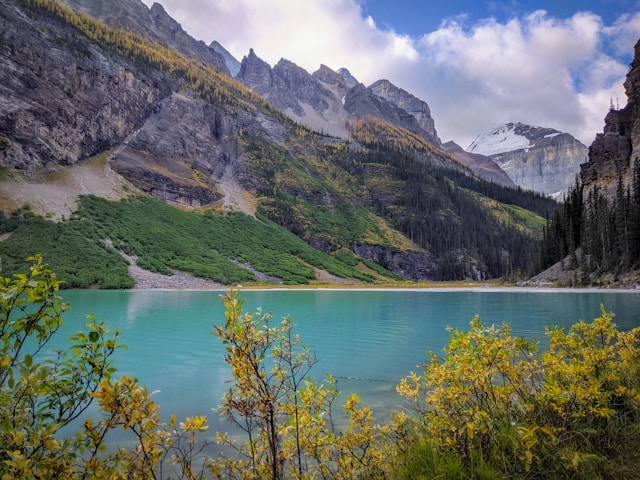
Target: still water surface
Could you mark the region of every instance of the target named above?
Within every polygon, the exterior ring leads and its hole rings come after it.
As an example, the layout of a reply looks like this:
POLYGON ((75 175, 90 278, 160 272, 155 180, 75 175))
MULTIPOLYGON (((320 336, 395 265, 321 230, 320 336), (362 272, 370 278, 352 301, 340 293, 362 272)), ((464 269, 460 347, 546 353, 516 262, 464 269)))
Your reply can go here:
MULTIPOLYGON (((296 290, 242 291, 246 313, 261 307, 264 312, 272 312, 275 321, 289 314, 302 343, 315 352, 318 361, 311 374, 321 381, 327 373, 336 376, 340 391, 359 393, 364 404, 372 406, 378 417, 383 417, 404 404, 394 391, 395 383, 425 360, 427 351, 441 352, 447 341, 446 326, 467 330, 472 316, 479 314, 485 324, 509 322, 515 335, 544 340, 544 327, 551 324, 571 324, 579 319, 590 320, 599 315, 601 303, 608 310, 616 313, 615 321, 620 329, 628 329, 640 325, 640 292, 574 291, 480 290, 459 291, 435 290, 384 291, 380 290, 296 290)), ((120 373, 135 376, 151 390, 161 390, 154 397, 165 421, 172 412, 179 418, 200 413, 209 415, 213 430, 228 428, 220 425, 211 409, 218 405, 223 392, 228 390, 229 370, 224 362, 224 348, 212 333, 212 323, 224 324, 224 308, 218 292, 202 291, 133 290, 129 291, 65 291, 60 295, 73 306, 64 316, 64 329, 55 346, 63 346, 66 338, 85 323, 87 313, 121 331, 121 341, 129 348, 116 352, 115 365, 120 373)))

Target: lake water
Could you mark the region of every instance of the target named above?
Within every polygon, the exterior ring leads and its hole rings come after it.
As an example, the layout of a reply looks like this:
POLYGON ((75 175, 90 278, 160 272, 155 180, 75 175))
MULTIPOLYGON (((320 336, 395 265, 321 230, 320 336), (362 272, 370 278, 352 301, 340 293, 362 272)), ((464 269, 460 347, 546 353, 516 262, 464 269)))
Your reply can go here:
MULTIPOLYGON (((616 313, 615 322, 621 330, 640 326, 640 292, 541 290, 504 290, 484 289, 460 291, 434 290, 295 290, 241 291, 247 313, 261 307, 264 312, 272 312, 275 321, 291 314, 294 333, 300 334, 301 342, 316 354, 318 360, 311 374, 320 381, 329 372, 338 379, 338 388, 345 393, 357 391, 365 405, 371 405, 379 418, 404 404, 394 391, 395 383, 425 360, 427 351, 441 352, 447 340, 446 326, 468 330, 470 319, 478 313, 485 324, 510 322, 514 334, 530 338, 544 338, 544 327, 550 324, 570 325, 579 319, 590 320, 600 315, 600 305, 616 313)), ((135 376, 151 390, 160 390, 153 398, 161 407, 161 414, 166 421, 173 412, 180 419, 188 415, 207 414, 213 429, 227 430, 229 426, 219 423, 211 409, 218 405, 223 392, 229 389, 230 372, 223 360, 224 349, 212 332, 212 323, 224 324, 224 309, 219 292, 154 290, 106 291, 64 291, 60 294, 73 308, 65 314, 63 331, 56 341, 56 346, 61 347, 68 336, 86 323, 85 314, 91 314, 111 328, 120 328, 122 341, 129 349, 116 352, 115 365, 120 373, 135 376)))

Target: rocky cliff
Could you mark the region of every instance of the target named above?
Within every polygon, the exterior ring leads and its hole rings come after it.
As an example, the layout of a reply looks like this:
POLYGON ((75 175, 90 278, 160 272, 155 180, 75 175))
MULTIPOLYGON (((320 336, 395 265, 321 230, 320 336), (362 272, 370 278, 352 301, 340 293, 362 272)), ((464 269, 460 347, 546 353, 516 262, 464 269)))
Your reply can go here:
POLYGON ((0 4, 0 43, 2 47, 0 66, 0 135, 8 139, 8 144, 0 150, 0 166, 27 171, 52 169, 61 164, 70 165, 121 143, 129 134, 142 126, 157 104, 175 88, 175 81, 152 71, 142 72, 121 59, 112 55, 89 43, 85 37, 59 22, 52 21, 45 26, 35 23, 14 2, 0 4))
POLYGON ((226 61, 223 55, 201 41, 196 40, 183 29, 181 25, 166 12, 162 5, 156 2, 149 8, 140 0, 112 0, 108 1, 62 0, 74 10, 86 13, 112 27, 122 27, 140 34, 144 37, 160 43, 180 53, 186 57, 197 60, 211 66, 222 73, 230 74, 226 61))
POLYGON ((585 196, 589 190, 597 187, 600 191, 608 193, 609 198, 613 199, 617 188, 618 180, 622 179, 623 184, 626 188, 631 184, 633 171, 637 167, 640 156, 640 39, 635 46, 635 55, 624 84, 627 101, 626 106, 620 110, 613 109, 606 115, 603 133, 597 134, 589 149, 588 162, 581 167, 580 177, 583 185, 585 196))
POLYGON ((315 130, 344 138, 350 135, 349 125, 353 120, 371 116, 381 119, 392 125, 403 128, 423 138, 436 147, 442 147, 428 104, 386 80, 380 80, 367 87, 356 80, 347 69, 341 69, 336 72, 323 64, 316 72, 310 74, 290 61, 282 59, 272 68, 252 50, 243 58, 237 79, 266 98, 278 108, 295 120, 315 130))
POLYGON ((216 41, 212 41, 209 46, 212 49, 218 53, 223 57, 227 67, 231 75, 235 77, 238 73, 240 69, 241 64, 226 48, 216 41))
POLYGON ((508 123, 488 130, 479 135, 467 148, 468 152, 488 156, 504 170, 516 185, 559 198, 575 183, 576 176, 580 170, 580 165, 587 160, 588 148, 569 134, 550 128, 529 126, 521 123, 508 123))
POLYGON ((237 178, 249 186, 256 182, 243 173, 241 153, 237 140, 238 131, 256 132, 278 141, 289 127, 263 115, 255 107, 236 109, 232 114, 179 92, 179 80, 155 69, 136 65, 91 41, 68 23, 54 18, 39 22, 34 11, 20 3, 11 1, 0 5, 1 56, 0 71, 0 166, 27 172, 47 172, 78 163, 95 155, 110 151, 110 166, 136 187, 165 200, 194 207, 210 204, 221 198, 217 182, 230 169, 237 169, 237 178))
POLYGON ((315 130, 344 138, 348 136, 347 120, 348 116, 342 107, 342 99, 350 87, 342 76, 323 65, 312 75, 288 60, 282 59, 273 68, 267 63, 256 55, 252 48, 248 55, 243 58, 239 71, 236 77, 242 83, 260 94, 293 119, 315 130))
POLYGON ((384 78, 373 83, 369 88, 373 93, 403 110, 415 119, 423 132, 426 139, 434 145, 440 147, 442 144, 437 134, 435 127, 435 123, 431 115, 429 105, 408 92, 394 85, 384 78))

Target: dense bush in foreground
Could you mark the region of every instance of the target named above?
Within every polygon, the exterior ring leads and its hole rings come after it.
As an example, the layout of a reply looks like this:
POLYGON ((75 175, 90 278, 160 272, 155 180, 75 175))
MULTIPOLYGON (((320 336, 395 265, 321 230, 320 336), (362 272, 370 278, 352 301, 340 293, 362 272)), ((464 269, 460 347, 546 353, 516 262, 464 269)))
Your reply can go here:
POLYGON ((132 377, 118 377, 110 359, 118 343, 118 332, 109 333, 104 325, 89 318, 85 331, 73 335, 68 351, 46 352, 47 342, 58 332, 66 306, 56 295, 60 282, 38 256, 31 259, 30 272, 0 279, 0 479, 89 478, 112 479, 212 478, 333 479, 380 478, 509 479, 549 479, 640 478, 637 467, 640 448, 640 327, 624 333, 617 330, 606 310, 591 323, 579 322, 569 329, 550 327, 547 331, 549 348, 538 353, 535 342, 512 336, 508 325, 486 327, 475 317, 468 332, 453 330, 443 357, 431 353, 422 373, 410 373, 397 387, 398 392, 411 400, 415 408, 396 413, 387 425, 375 423, 370 408, 361 406, 359 397, 351 394, 343 407, 346 422, 335 422, 333 408, 338 393, 331 376, 322 384, 308 378, 315 359, 293 332, 289 317, 274 325, 269 314, 243 312, 238 292, 229 291, 223 298, 226 311, 224 324, 214 325, 214 332, 224 345, 233 380, 217 412, 246 434, 241 442, 220 433, 206 436, 207 418, 199 415, 162 424, 150 393, 132 377), (87 418, 76 435, 65 437, 63 427, 82 416, 92 401, 97 405, 97 418, 87 418), (129 433, 132 448, 107 449, 110 433, 117 429, 129 433), (204 453, 215 441, 226 454, 214 458, 204 453))

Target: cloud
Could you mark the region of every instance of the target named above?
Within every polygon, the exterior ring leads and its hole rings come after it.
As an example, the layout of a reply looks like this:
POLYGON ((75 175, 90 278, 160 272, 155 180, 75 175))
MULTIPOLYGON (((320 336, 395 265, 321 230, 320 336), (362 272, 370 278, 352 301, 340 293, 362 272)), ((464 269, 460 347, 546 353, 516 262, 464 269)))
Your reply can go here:
POLYGON ((623 15, 612 25, 606 26, 598 15, 581 11, 566 19, 558 19, 541 10, 501 23, 492 17, 471 24, 465 15, 445 19, 437 30, 416 38, 400 35, 392 29, 378 25, 374 19, 363 15, 362 0, 273 0, 266 2, 259 0, 161 0, 167 10, 194 36, 207 42, 217 40, 240 60, 253 47, 256 54, 272 65, 284 57, 313 73, 322 63, 334 69, 346 67, 366 85, 384 77, 429 103, 439 135, 444 141, 452 139, 465 148, 481 131, 500 123, 515 121, 550 127, 569 132, 588 145, 600 131, 612 97, 624 106, 626 99, 622 85, 640 28, 640 13, 623 15))
POLYGON ((258 56, 273 65, 283 58, 290 60, 311 72, 324 64, 336 69, 343 67, 357 70, 371 82, 376 80, 374 72, 379 61, 416 58, 417 54, 409 38, 378 27, 372 18, 364 17, 360 5, 353 0, 272 0, 268 2, 252 0, 217 1, 211 0, 163 0, 168 13, 178 19, 190 34, 208 43, 216 39, 240 60, 252 47, 258 56))
MULTIPOLYGON (((439 133, 443 139, 452 138, 466 148, 475 135, 495 124, 516 121, 554 128, 571 133, 589 146, 602 127, 602 121, 610 105, 609 97, 622 97, 622 83, 628 69, 622 62, 603 52, 603 40, 609 40, 601 18, 591 13, 579 12, 564 21, 553 18, 543 11, 536 11, 522 18, 515 18, 503 24, 491 18, 469 26, 453 21, 443 24, 439 29, 424 36, 420 41, 419 49, 422 62, 423 77, 433 78, 430 88, 439 94, 428 97, 439 133)), ((628 33, 630 19, 617 26, 619 32, 628 33)), ((414 88, 418 88, 418 76, 412 80, 414 88)))

